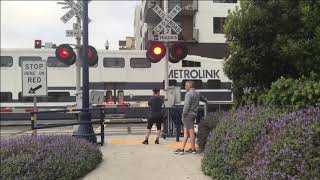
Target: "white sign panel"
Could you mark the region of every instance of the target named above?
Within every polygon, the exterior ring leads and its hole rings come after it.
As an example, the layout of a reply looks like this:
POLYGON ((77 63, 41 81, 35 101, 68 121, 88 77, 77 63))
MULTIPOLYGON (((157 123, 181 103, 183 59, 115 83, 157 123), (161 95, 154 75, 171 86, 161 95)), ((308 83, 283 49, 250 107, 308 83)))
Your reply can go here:
POLYGON ((26 97, 47 96, 47 68, 46 61, 22 61, 22 95, 26 97))
POLYGON ((81 23, 73 23, 73 30, 81 31, 81 23))
POLYGON ((73 9, 70 10, 64 15, 60 18, 63 23, 66 23, 73 18, 76 14, 77 13, 75 9, 71 8, 73 9))
POLYGON ((66 37, 81 37, 81 31, 77 30, 66 30, 66 37))
MULTIPOLYGON (((72 0, 66 0, 64 1, 68 4, 67 5, 72 9, 70 10, 64 15, 60 18, 63 23, 66 23, 76 15, 80 17, 82 20, 83 18, 83 3, 84 2, 80 1, 77 3, 76 3, 72 0)), ((91 21, 89 18, 88 20, 89 24, 91 21)))
POLYGON ((167 41, 165 42, 170 41, 178 41, 178 35, 155 35, 154 38, 155 41, 167 41))

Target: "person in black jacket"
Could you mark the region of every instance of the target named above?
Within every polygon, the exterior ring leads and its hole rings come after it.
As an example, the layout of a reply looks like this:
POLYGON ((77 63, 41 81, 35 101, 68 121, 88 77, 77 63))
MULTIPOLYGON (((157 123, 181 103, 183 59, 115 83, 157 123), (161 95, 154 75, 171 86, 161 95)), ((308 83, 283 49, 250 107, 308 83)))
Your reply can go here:
POLYGON ((156 123, 157 129, 157 137, 155 141, 155 144, 159 144, 159 140, 161 131, 161 125, 163 117, 163 100, 160 96, 160 89, 156 88, 154 89, 153 90, 153 96, 149 99, 148 103, 149 107, 148 118, 148 122, 146 134, 146 136, 145 140, 141 143, 145 144, 149 144, 148 140, 153 124, 156 123))

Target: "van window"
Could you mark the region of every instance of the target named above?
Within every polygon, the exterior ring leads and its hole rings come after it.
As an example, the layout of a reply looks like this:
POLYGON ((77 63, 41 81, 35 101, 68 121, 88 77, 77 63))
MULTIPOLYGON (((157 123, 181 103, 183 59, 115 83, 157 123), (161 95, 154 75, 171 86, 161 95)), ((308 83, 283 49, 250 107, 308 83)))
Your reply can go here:
POLYGON ((221 87, 221 81, 219 80, 208 80, 207 83, 207 88, 210 89, 220 89, 221 87))
POLYGON ((131 58, 130 61, 130 67, 133 68, 151 68, 151 63, 148 59, 144 58, 131 58))
POLYGON ((10 92, 0 92, 0 102, 11 102, 12 100, 12 93, 10 92))
POLYGON ((125 59, 123 58, 103 58, 103 66, 107 68, 124 68, 125 66, 125 59))
POLYGON ((55 57, 48 57, 47 60, 47 66, 50 67, 67 67, 69 66, 63 63, 55 57))
POLYGON ((202 81, 202 80, 188 79, 184 79, 186 80, 183 80, 181 85, 182 87, 180 88, 185 89, 185 83, 188 81, 193 81, 194 83, 194 88, 197 89, 202 89, 203 88, 202 81))
POLYGON ((26 61, 24 60, 31 61, 38 61, 43 59, 39 56, 20 56, 19 59, 19 66, 21 66, 21 61, 26 61))
POLYGON ((182 67, 201 67, 201 62, 192 61, 186 60, 182 60, 182 67))
POLYGON ((13 57, 9 56, 1 56, 0 61, 0 67, 12 67, 13 65, 13 57))

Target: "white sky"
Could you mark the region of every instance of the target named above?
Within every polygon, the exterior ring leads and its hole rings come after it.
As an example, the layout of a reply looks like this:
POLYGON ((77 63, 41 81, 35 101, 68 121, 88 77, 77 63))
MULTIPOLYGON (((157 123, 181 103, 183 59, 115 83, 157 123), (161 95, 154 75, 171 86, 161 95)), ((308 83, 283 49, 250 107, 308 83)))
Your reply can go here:
MULTIPOLYGON (((74 37, 65 37, 65 30, 72 30, 72 25, 76 20, 76 18, 71 19, 66 25, 60 19, 69 9, 61 9, 62 5, 57 4, 57 1, 25 1, 1 0, 1 48, 34 48, 34 39, 39 39, 43 42, 52 42, 58 45, 64 43, 77 43, 74 37)), ((134 10, 136 5, 140 4, 140 1, 108 1, 93 1, 89 3, 89 17, 92 21, 89 25, 89 44, 93 46, 97 49, 103 49, 106 40, 109 40, 110 45, 110 49, 118 49, 118 40, 125 40, 125 36, 134 36, 134 10)))

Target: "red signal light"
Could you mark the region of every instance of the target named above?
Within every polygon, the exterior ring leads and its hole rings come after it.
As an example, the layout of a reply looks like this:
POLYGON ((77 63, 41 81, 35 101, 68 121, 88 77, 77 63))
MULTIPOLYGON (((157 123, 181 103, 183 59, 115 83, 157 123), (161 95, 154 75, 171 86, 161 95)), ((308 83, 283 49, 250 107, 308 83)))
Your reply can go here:
POLYGON ((42 45, 42 41, 40 40, 35 40, 34 44, 34 48, 39 49, 41 49, 42 45))
POLYGON ((59 56, 65 59, 66 57, 67 59, 70 55, 70 52, 64 48, 61 48, 59 51, 59 56))
POLYGON ((150 62, 155 63, 159 62, 165 55, 166 53, 166 48, 164 44, 165 43, 154 43, 156 44, 151 44, 148 49, 146 55, 147 58, 150 62))
MULTIPOLYGON (((87 59, 88 57, 88 65, 91 66, 95 66, 98 62, 98 56, 97 52, 95 48, 91 46, 88 46, 87 59)), ((83 46, 81 46, 80 51, 81 56, 80 57, 83 62, 84 58, 83 56, 84 54, 83 50, 84 52, 83 46)))
POLYGON ((89 50, 88 53, 88 58, 89 60, 92 59, 93 55, 92 51, 89 50))
POLYGON ((65 64, 70 66, 71 65, 75 63, 76 59, 76 55, 73 50, 73 49, 70 45, 66 44, 62 44, 58 46, 55 53, 58 60, 65 64))
POLYGON ((186 57, 188 53, 188 49, 185 45, 180 43, 181 44, 174 44, 170 49, 169 61, 172 63, 178 63, 178 62, 186 57))

